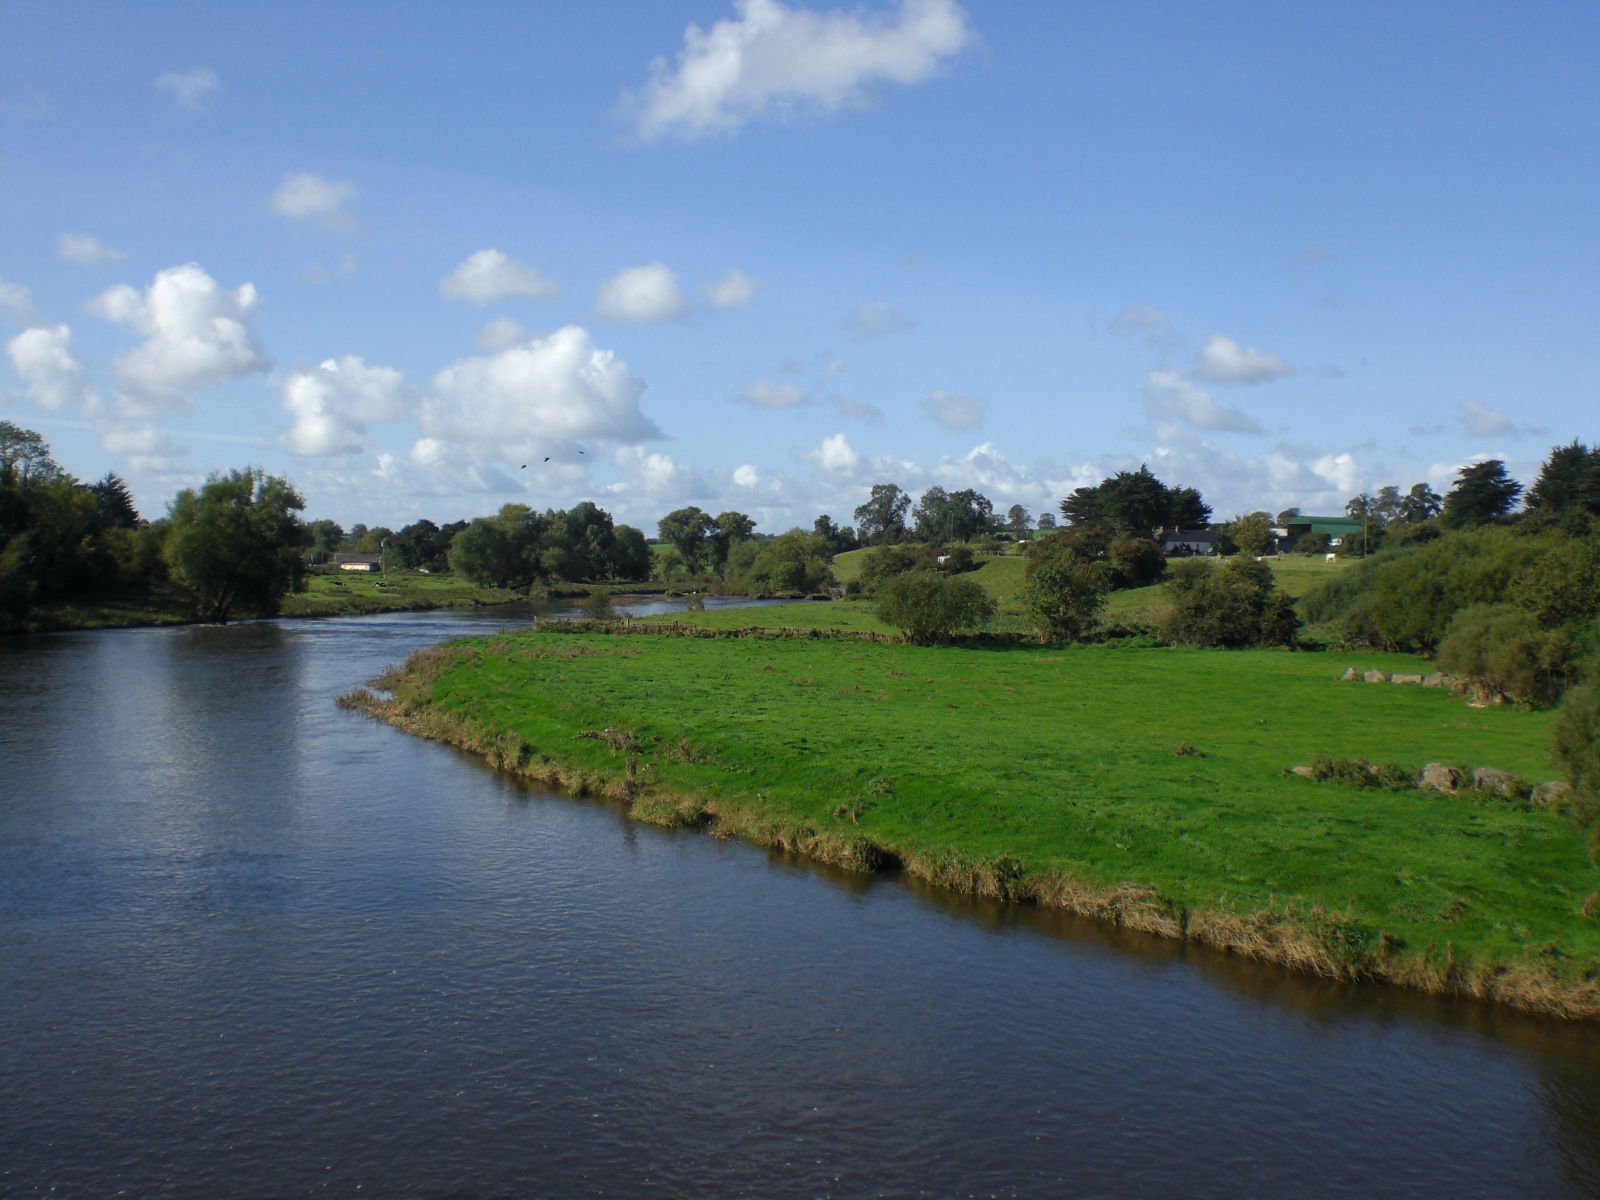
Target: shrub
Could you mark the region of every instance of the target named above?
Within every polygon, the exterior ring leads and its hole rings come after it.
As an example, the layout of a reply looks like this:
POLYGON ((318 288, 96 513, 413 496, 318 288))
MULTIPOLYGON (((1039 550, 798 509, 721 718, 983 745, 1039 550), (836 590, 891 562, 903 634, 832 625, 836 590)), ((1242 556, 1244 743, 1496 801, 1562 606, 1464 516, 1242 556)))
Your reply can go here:
POLYGON ((1159 545, 1153 538, 1134 535, 1125 535, 1112 542, 1107 551, 1107 557, 1113 572, 1109 581, 1111 588, 1134 588, 1148 586, 1158 582, 1166 572, 1167 561, 1159 545))
POLYGON ((1219 568, 1206 560, 1190 559, 1173 564, 1166 583, 1170 605, 1157 623, 1162 638, 1176 645, 1230 647, 1294 644, 1299 623, 1290 603, 1278 596, 1270 568, 1243 556, 1231 558, 1219 568))
POLYGON ((1532 614, 1511 605, 1473 605, 1457 613, 1438 651, 1437 664, 1442 671, 1470 680, 1483 697, 1503 696, 1520 703, 1551 704, 1560 696, 1573 671, 1573 641, 1561 631, 1542 630, 1532 614))
POLYGON ((893 575, 879 583, 877 616, 900 631, 907 641, 921 645, 947 640, 957 632, 983 624, 993 616, 996 606, 981 586, 971 580, 948 577, 937 571, 915 570, 893 575))
POLYGON ((1600 679, 1591 678, 1588 683, 1571 689, 1565 696, 1552 728, 1552 756, 1572 790, 1568 811, 1584 826, 1600 821, 1600 679))
POLYGON ((1069 554, 1059 554, 1029 562, 1022 596, 1023 607, 1042 642, 1080 640, 1095 628, 1106 600, 1107 588, 1103 570, 1097 565, 1084 562, 1069 554))
POLYGON ((616 616, 609 590, 593 589, 581 601, 580 610, 584 618, 590 620, 611 620, 616 616))

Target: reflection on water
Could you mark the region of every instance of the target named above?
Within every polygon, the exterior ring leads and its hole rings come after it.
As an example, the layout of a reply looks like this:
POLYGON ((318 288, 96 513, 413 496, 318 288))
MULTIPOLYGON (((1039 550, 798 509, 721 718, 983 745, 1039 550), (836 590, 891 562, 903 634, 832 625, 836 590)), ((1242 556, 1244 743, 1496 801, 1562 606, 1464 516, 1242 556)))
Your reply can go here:
POLYGON ((473 759, 338 710, 332 700, 421 644, 528 622, 531 609, 79 634, 0 646, 0 1194, 206 1196, 238 1194, 919 1196, 1589 1196, 1600 1194, 1600 1039, 1593 1030, 1386 990, 1336 985, 1058 914, 955 897, 895 878, 852 876, 735 844, 632 824, 606 804, 550 797, 493 774, 473 759))

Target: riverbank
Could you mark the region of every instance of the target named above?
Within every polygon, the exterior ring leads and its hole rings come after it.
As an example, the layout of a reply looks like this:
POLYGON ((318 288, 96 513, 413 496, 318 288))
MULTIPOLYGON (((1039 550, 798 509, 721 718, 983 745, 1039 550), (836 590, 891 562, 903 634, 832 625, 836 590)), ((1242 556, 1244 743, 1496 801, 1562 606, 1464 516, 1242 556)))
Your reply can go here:
POLYGON ((639 819, 703 829, 862 870, 893 868, 955 890, 1055 907, 1340 979, 1376 980, 1577 1019, 1600 1018, 1600 922, 1593 917, 1600 881, 1577 829, 1558 814, 1487 796, 1352 789, 1283 774, 1316 756, 1493 767, 1545 780, 1549 713, 1474 709, 1440 691, 1341 683, 1346 667, 1397 667, 1392 657, 1116 648, 916 648, 863 637, 651 636, 546 630, 447 645, 418 653, 401 669, 345 701, 401 728, 484 754, 496 766, 555 787, 618 799, 639 819))

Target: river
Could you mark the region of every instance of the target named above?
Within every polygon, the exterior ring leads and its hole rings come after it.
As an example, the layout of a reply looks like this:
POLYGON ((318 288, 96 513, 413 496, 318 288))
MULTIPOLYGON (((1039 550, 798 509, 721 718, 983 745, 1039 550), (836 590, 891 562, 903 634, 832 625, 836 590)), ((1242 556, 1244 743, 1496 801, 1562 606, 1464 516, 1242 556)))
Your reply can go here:
POLYGON ((515 608, 209 627, 109 631, 0 642, 0 1196, 809 1197, 1592 1197, 1600 1194, 1600 1031, 1397 992, 1328 984, 1030 909, 965 901, 887 877, 851 877, 714 838, 632 824, 610 806, 530 790, 465 756, 337 708, 334 699, 423 644, 527 623, 515 608))

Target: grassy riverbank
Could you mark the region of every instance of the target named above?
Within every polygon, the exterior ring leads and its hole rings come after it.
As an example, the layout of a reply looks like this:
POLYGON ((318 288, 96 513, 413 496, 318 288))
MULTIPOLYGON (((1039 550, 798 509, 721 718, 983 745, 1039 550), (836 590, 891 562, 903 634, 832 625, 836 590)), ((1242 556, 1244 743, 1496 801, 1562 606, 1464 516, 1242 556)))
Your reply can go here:
POLYGON ((355 573, 309 575, 305 590, 284 596, 279 611, 286 617, 324 617, 481 606, 508 603, 522 598, 521 594, 507 589, 479 587, 450 575, 425 575, 409 571, 374 575, 355 573))
MULTIPOLYGON (((1473 708, 1439 690, 1339 682, 1345 666, 1400 666, 1382 656, 1116 648, 921 648, 845 638, 706 638, 550 631, 457 643, 424 652, 382 684, 395 698, 358 695, 354 703, 404 728, 485 753, 498 765, 558 786, 621 798, 642 819, 697 826, 864 869, 890 864, 951 888, 1057 906, 1337 977, 1382 979, 1438 992, 1468 994, 1569 1017, 1600 1018, 1600 922, 1593 917, 1600 880, 1576 829, 1557 815, 1483 797, 1351 789, 1282 774, 1315 755, 1497 767, 1545 780, 1549 713, 1473 708)), ((761 610, 763 619, 792 627, 852 611, 839 604, 761 610)))

